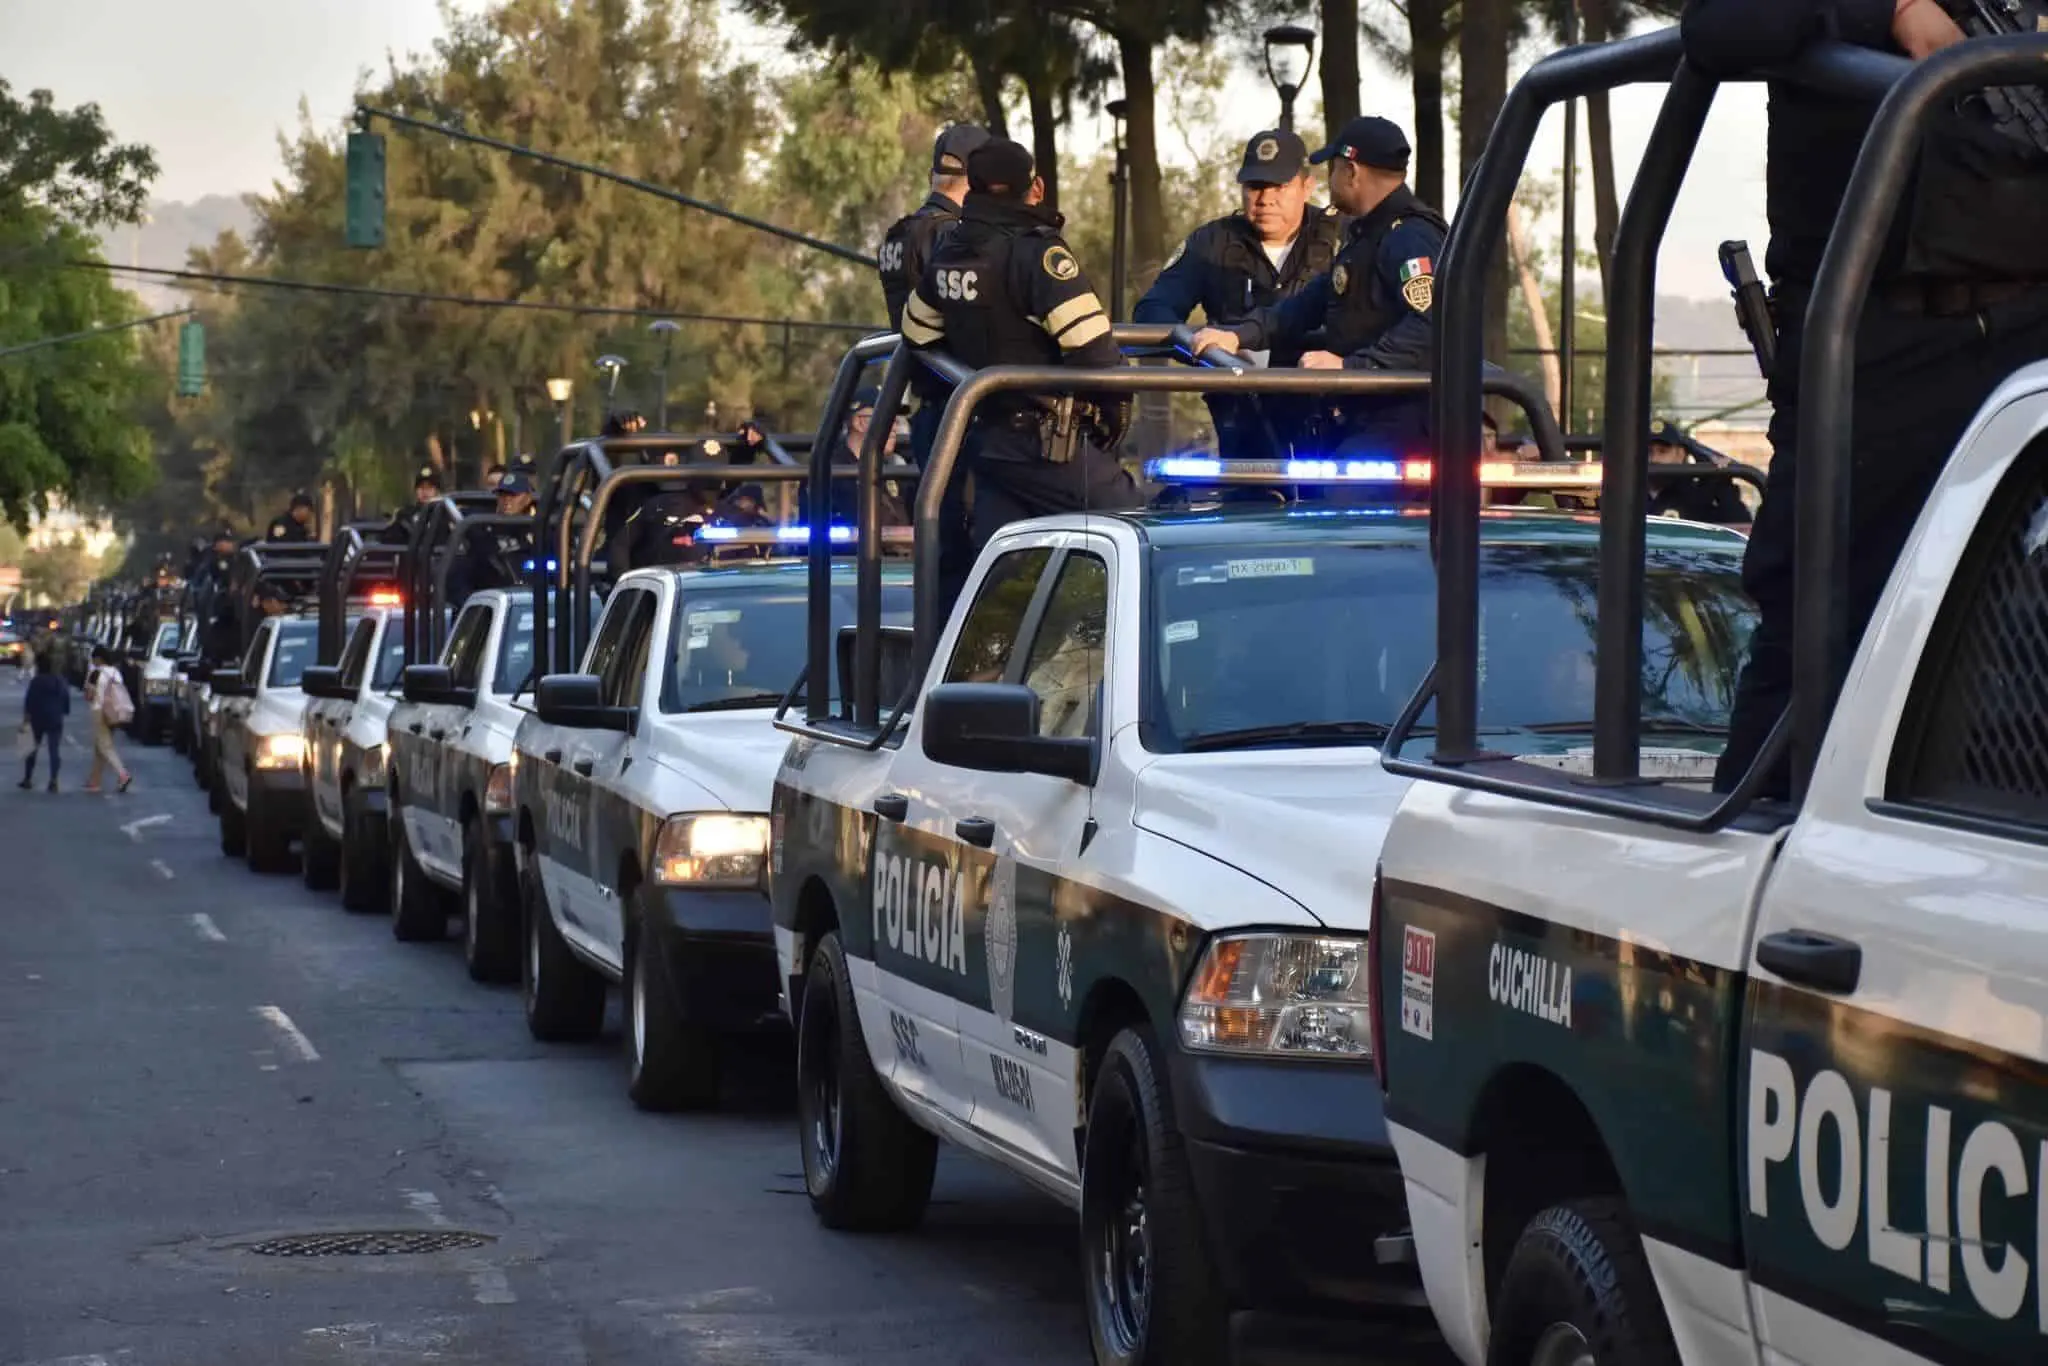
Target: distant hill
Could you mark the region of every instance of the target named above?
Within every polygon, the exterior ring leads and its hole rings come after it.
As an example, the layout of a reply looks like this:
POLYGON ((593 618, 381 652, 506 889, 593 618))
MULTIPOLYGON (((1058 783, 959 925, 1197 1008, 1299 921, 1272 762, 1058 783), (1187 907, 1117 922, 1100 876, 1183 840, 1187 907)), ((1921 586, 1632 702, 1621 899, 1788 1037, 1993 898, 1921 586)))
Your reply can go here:
MULTIPOLYGON (((240 196, 208 195, 194 202, 152 201, 148 209, 149 220, 138 228, 126 226, 104 230, 100 235, 101 247, 109 263, 184 269, 191 248, 210 246, 221 232, 232 230, 246 237, 254 227, 254 214, 240 196)), ((116 277, 152 307, 163 311, 178 306, 186 297, 160 281, 125 275, 116 277)))

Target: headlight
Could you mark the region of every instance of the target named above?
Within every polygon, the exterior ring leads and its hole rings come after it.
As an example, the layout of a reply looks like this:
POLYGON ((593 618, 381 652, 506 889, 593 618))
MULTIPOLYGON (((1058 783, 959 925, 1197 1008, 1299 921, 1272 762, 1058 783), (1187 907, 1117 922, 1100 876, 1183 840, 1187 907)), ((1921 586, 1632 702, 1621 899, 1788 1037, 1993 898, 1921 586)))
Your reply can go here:
POLYGON ((383 786, 386 774, 386 748, 382 745, 368 747, 364 752, 359 767, 357 784, 374 788, 383 786))
POLYGON ((164 678, 145 680, 145 690, 147 694, 156 695, 168 694, 172 688, 171 680, 164 678))
POLYGON ((660 884, 732 888, 762 886, 770 822, 765 815, 714 814, 672 816, 663 826, 655 846, 655 879, 660 884))
POLYGON ((484 807, 488 814, 505 814, 512 809, 513 778, 516 772, 512 763, 502 763, 493 766, 488 775, 484 798, 484 807))
POLYGON ((257 768, 274 770, 300 767, 306 752, 306 743, 303 737, 297 734, 283 734, 262 737, 256 748, 254 761, 257 768))
POLYGON ((1209 1052, 1367 1060, 1371 1057, 1367 944, 1364 939, 1284 934, 1255 934, 1219 939, 1210 945, 1196 971, 1180 1013, 1180 1035, 1186 1048, 1209 1052))

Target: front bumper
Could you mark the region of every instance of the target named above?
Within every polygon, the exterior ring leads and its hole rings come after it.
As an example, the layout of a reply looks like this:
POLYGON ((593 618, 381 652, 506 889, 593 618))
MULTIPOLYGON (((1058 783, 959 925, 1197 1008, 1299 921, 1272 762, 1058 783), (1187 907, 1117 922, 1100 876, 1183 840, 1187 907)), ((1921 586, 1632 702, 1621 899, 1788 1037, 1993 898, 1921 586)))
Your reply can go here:
POLYGON ((789 1028, 779 1000, 777 963, 768 898, 758 891, 657 887, 650 897, 648 911, 684 1020, 724 1033, 780 1032, 789 1028))
POLYGON ((1370 1066, 1194 1055, 1175 1049, 1171 1066, 1174 1102, 1213 1262, 1232 1310, 1231 1332, 1241 1358, 1277 1352, 1285 1360, 1320 1361, 1326 1342, 1334 1360, 1355 1359, 1357 1322, 1428 1307, 1411 1253, 1403 1180, 1386 1131, 1382 1098, 1370 1066))
POLYGON ((263 819, 293 836, 302 835, 309 810, 310 796, 306 776, 300 768, 278 769, 257 769, 249 774, 248 810, 254 810, 260 804, 263 810, 263 819))

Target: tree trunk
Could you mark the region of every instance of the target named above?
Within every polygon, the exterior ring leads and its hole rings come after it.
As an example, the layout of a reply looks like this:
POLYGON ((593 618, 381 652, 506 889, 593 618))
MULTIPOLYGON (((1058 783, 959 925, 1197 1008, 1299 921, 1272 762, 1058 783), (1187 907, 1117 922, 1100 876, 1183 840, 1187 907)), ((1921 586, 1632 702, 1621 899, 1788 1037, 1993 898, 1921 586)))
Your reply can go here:
POLYGON ((1055 105, 1056 88, 1052 80, 1041 73, 1028 76, 1025 81, 1032 129, 1035 168, 1045 185, 1045 205, 1057 210, 1059 198, 1057 124, 1055 105))
MULTIPOLYGON (((1461 80, 1460 125, 1461 183, 1478 163, 1506 95, 1508 56, 1508 0, 1464 0, 1459 38, 1461 80)), ((1507 358, 1507 277, 1506 254, 1503 249, 1488 265, 1483 354, 1487 360, 1504 366, 1507 358)))
POLYGON ((1546 397, 1553 411, 1559 413, 1562 399, 1562 370, 1541 284, 1531 263, 1519 204, 1510 202, 1507 218, 1507 243, 1540 356, 1546 397))
POLYGON ((1410 0, 1408 7, 1412 54, 1411 83, 1414 110, 1413 149, 1411 184, 1415 194, 1425 202, 1440 208, 1445 204, 1444 73, 1444 50, 1446 42, 1446 0, 1410 0))
POLYGON ((1326 144, 1343 125, 1360 114, 1359 0, 1320 0, 1322 40, 1319 66, 1325 133, 1322 143, 1326 144))
POLYGON ((993 137, 1008 138, 1008 133, 1002 95, 1003 78, 1001 73, 970 46, 969 54, 978 95, 982 104, 984 126, 993 137))
POLYGON ((1164 260, 1165 230, 1161 174, 1157 148, 1156 105, 1152 41, 1125 31, 1117 35, 1128 111, 1127 138, 1131 203, 1130 220, 1131 284, 1139 290, 1148 285, 1164 260))
MULTIPOLYGON (((1594 240, 1602 283, 1603 302, 1610 297, 1609 278, 1614 241, 1618 227, 1619 211, 1613 149, 1611 107, 1607 91, 1598 91, 1587 98, 1587 132, 1590 149, 1594 204, 1594 240)), ((1612 36, 1611 0, 1580 0, 1585 40, 1598 43, 1612 36)))

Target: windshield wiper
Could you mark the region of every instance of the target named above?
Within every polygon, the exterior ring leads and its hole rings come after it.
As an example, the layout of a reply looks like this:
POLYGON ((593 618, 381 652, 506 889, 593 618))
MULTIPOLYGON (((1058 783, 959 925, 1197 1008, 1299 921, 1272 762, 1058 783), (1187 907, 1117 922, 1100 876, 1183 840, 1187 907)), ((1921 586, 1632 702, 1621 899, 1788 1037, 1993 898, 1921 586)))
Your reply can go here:
POLYGON ((693 704, 684 709, 689 713, 755 708, 779 705, 783 699, 783 694, 778 693, 759 692, 693 704))
POLYGON ((1269 743, 1339 741, 1374 743, 1384 739, 1391 728, 1378 722, 1350 721, 1322 721, 1279 724, 1198 734, 1183 741, 1181 751, 1191 753, 1260 745, 1269 743))
MULTIPOLYGON (((1726 736, 1728 727, 1673 717, 1660 718, 1644 718, 1639 725, 1640 733, 1647 735, 1679 735, 1726 736)), ((1538 723, 1514 728, 1531 734, 1567 734, 1593 731, 1596 725, 1592 720, 1538 723)))

